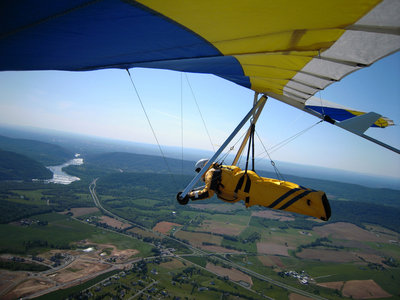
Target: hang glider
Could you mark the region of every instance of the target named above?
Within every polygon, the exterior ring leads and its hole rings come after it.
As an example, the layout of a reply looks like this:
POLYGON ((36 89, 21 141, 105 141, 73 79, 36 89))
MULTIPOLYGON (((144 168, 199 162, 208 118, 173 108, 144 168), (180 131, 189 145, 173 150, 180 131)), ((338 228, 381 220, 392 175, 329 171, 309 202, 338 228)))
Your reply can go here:
POLYGON ((400 1, 396 0, 306 0, 302 1, 292 0, 270 1, 265 0, 233 1, 137 0, 58 0, 28 1, 6 1, 0 5, 0 70, 54 70, 83 71, 110 68, 127 69, 137 67, 167 69, 188 72, 214 74, 259 93, 279 100, 380 144, 394 151, 398 150, 363 135, 370 126, 385 127, 394 122, 375 113, 365 113, 336 105, 329 104, 313 97, 317 92, 353 72, 368 66, 400 49, 400 1))

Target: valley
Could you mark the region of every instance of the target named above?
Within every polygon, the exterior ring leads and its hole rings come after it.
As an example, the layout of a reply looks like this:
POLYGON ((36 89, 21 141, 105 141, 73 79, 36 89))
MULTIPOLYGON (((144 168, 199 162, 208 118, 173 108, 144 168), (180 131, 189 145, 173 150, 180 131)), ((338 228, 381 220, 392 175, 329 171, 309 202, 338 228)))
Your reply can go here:
MULTIPOLYGON (((0 257, 1 299, 33 298, 46 299, 147 299, 151 297, 157 299, 338 299, 399 299, 400 263, 399 205, 396 201, 400 192, 395 190, 384 190, 307 178, 298 178, 309 186, 329 191, 333 217, 327 222, 284 212, 255 207, 246 209, 242 203, 228 204, 215 198, 182 206, 176 203, 175 195, 191 178, 188 172, 178 173, 156 172, 159 159, 147 157, 146 167, 135 154, 113 155, 102 154, 101 159, 87 159, 84 164, 68 166, 62 170, 81 179, 67 185, 27 181, 0 181, 0 207, 2 211, 0 229, 0 257)), ((179 160, 169 161, 178 164, 179 160)))

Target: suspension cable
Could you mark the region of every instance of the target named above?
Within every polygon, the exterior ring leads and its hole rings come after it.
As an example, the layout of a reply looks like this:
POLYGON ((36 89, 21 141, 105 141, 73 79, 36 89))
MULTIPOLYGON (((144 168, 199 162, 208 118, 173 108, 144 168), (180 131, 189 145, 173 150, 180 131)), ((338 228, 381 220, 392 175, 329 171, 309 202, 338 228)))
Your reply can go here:
POLYGON ((146 117, 148 123, 151 129, 153 135, 155 139, 158 146, 160 152, 167 167, 169 173, 176 187, 178 187, 177 183, 175 180, 175 178, 172 173, 163 151, 161 147, 155 132, 148 115, 144 106, 141 98, 136 87, 132 78, 131 74, 128 69, 126 69, 133 87, 135 91, 137 97, 141 105, 143 111, 146 117))
POLYGON ((211 145, 213 149, 214 154, 215 152, 215 148, 213 144, 208 130, 202 114, 196 98, 191 85, 188 78, 187 74, 185 72, 185 75, 187 82, 192 94, 194 100, 197 107, 198 111, 203 123, 203 125, 205 129, 209 139, 211 145))

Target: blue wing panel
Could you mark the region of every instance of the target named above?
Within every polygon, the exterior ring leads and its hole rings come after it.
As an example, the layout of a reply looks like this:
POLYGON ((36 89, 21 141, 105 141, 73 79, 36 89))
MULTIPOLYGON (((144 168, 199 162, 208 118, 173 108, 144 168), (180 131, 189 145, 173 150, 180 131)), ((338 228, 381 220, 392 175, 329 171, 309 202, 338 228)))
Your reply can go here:
MULTIPOLYGON (((222 74, 243 75, 243 71, 237 60, 232 57, 224 57, 216 48, 201 37, 178 24, 138 4, 112 0, 102 1, 76 1, 72 2, 62 1, 55 7, 52 0, 52 11, 46 11, 47 1, 36 2, 28 1, 24 2, 27 10, 19 11, 10 6, 8 14, 3 12, 5 19, 1 22, 6 25, 1 29, 0 37, 0 70, 67 70, 74 71, 107 68, 124 68, 137 66, 178 70, 192 72, 222 74), (24 19, 21 14, 27 15, 27 19, 22 23, 18 24, 12 23, 17 13, 18 20, 24 19), (33 2, 37 6, 34 11, 39 13, 36 17, 30 16, 29 9, 34 7, 33 2), (70 4, 69 8, 66 3, 70 4)), ((22 3, 17 3, 20 8, 22 3)))
POLYGON ((329 107, 317 106, 306 105, 306 108, 313 110, 323 115, 328 115, 333 119, 337 121, 342 121, 353 117, 356 115, 354 115, 348 111, 343 109, 329 107))
POLYGON ((5 34, 6 35, 14 33, 18 31, 34 25, 43 22, 50 17, 53 18, 81 8, 94 2, 94 0, 59 0, 55 1, 45 0, 38 1, 26 0, 19 0, 17 1, 0 1, 0 22, 1 40, 5 34))
POLYGON ((239 85, 249 88, 251 88, 251 83, 249 77, 245 76, 246 75, 240 76, 231 75, 227 76, 220 76, 220 77, 233 82, 239 85))
MULTIPOLYGON (((323 115, 327 115, 329 116, 336 121, 343 121, 351 118, 356 116, 356 115, 345 109, 336 108, 330 107, 316 106, 306 105, 306 108, 313 110, 323 115)), ((380 127, 375 125, 370 126, 372 127, 380 127)))
POLYGON ((240 63, 234 57, 230 56, 218 56, 214 57, 211 57, 188 59, 161 61, 141 63, 136 63, 131 66, 134 67, 157 68, 163 69, 167 69, 186 72, 205 73, 211 73, 222 77, 223 75, 230 74, 242 74, 243 72, 240 63))

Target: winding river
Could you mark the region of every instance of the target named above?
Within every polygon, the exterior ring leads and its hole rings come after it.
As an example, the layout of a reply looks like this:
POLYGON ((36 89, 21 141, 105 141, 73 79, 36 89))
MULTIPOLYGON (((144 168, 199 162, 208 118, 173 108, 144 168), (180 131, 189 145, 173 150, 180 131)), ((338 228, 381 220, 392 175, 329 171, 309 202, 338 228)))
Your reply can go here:
POLYGON ((63 168, 72 165, 82 165, 83 163, 83 158, 78 157, 80 156, 79 154, 75 154, 75 158, 61 165, 56 166, 52 166, 46 167, 53 172, 53 178, 45 181, 48 183, 64 184, 66 185, 72 183, 72 182, 80 180, 80 178, 75 176, 72 176, 62 171, 63 168))

